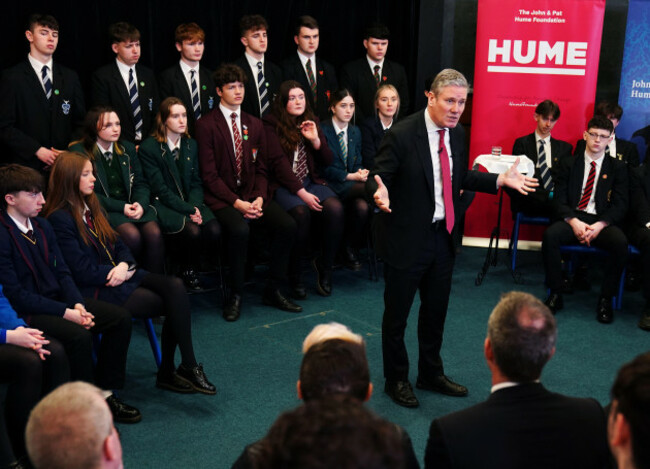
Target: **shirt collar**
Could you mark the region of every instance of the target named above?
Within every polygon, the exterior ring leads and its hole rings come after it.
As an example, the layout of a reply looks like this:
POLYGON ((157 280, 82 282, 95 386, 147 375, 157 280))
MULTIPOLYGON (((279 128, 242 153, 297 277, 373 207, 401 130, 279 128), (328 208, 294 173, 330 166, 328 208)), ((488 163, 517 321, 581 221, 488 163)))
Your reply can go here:
POLYGON ((264 56, 260 59, 259 60, 245 52, 244 54, 247 61, 252 70, 256 71, 257 73, 258 69, 257 62, 261 62, 264 68, 264 56))
POLYGON ((339 128, 337 124, 335 122, 333 118, 332 121, 332 125, 337 136, 341 131, 344 131, 347 135, 348 125, 347 125, 343 128, 339 128))
POLYGON ((102 154, 103 155, 107 152, 111 151, 111 154, 114 154, 114 144, 112 141, 107 149, 105 149, 98 143, 97 142, 97 146, 99 150, 102 154))
POLYGON ((227 121, 230 122, 231 116, 233 112, 237 114, 237 118, 241 118, 241 109, 239 106, 236 110, 232 110, 224 106, 223 104, 219 103, 219 107, 222 113, 227 117, 227 121))
POLYGON ((301 52, 298 49, 297 53, 304 69, 306 66, 307 59, 311 59, 312 70, 316 73, 316 57, 315 53, 310 56, 305 55, 301 52))
POLYGON ((132 69, 136 75, 135 64, 133 66, 129 66, 125 64, 116 58, 115 60, 118 68, 121 74, 127 76, 128 78, 129 70, 131 70, 132 69))
MULTIPOLYGON (((506 381, 494 385, 492 386, 491 391, 492 394, 502 389, 519 386, 520 385, 525 383, 506 381)), ((539 379, 532 381, 535 383, 540 383, 539 379)))
POLYGON ((376 62, 373 60, 367 55, 366 54, 366 58, 368 63, 370 67, 374 74, 374 67, 377 65, 381 68, 379 69, 383 71, 383 66, 384 60, 383 58, 380 62, 376 62))
POLYGON ((32 56, 28 52, 28 59, 30 63, 40 78, 42 73, 42 68, 44 65, 49 67, 49 73, 52 73, 53 69, 53 61, 52 57, 47 63, 43 63, 38 60, 32 56))
POLYGON ((434 131, 436 132, 440 130, 449 130, 448 128, 442 127, 437 126, 431 118, 427 108, 426 107, 424 111, 425 117, 425 123, 428 132, 434 131))
POLYGON ((33 230, 33 227, 29 218, 27 220, 27 226, 24 225, 11 215, 8 212, 7 214, 14 222, 18 228, 21 232, 26 234, 29 230, 33 230))
POLYGON ((193 69, 198 75, 199 71, 200 64, 198 64, 193 68, 191 67, 182 60, 180 60, 179 63, 183 74, 188 75, 193 69))
POLYGON ((593 159, 588 155, 588 151, 586 148, 585 151, 584 156, 585 166, 589 166, 593 160, 596 164, 597 168, 600 168, 604 159, 605 154, 607 153, 607 149, 605 150, 601 156, 597 159, 593 159))
POLYGON ((180 149, 181 138, 179 138, 177 144, 176 142, 175 146, 171 139, 167 138, 167 144, 170 150, 173 151, 176 149, 180 149))
POLYGON ((545 145, 549 144, 551 136, 550 133, 547 137, 543 138, 537 133, 537 129, 535 132, 535 135, 536 143, 539 143, 539 140, 543 140, 545 145))

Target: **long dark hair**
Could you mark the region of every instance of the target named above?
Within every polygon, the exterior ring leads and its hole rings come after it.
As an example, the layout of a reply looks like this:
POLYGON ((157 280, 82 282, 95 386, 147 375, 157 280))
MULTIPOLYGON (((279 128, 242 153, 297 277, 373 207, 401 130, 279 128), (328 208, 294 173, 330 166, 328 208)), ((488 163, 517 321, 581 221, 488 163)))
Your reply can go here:
MULTIPOLYGON (((104 127, 104 119, 107 114, 114 113, 118 114, 116 112, 111 106, 95 106, 88 111, 85 117, 84 121, 82 137, 80 141, 84 148, 88 157, 94 162, 94 149, 95 151, 99 131, 104 127)), ((116 142, 114 146, 114 153, 119 155, 123 153, 123 147, 116 142)))
MULTIPOLYGON (((181 105, 187 110, 183 102, 179 98, 173 97, 168 97, 162 101, 159 107, 159 111, 156 116, 154 129, 152 133, 153 137, 160 143, 166 142, 167 138, 166 133, 166 126, 165 124, 171 113, 171 107, 175 105, 181 105)), ((183 136, 189 137, 187 126, 183 136)))
POLYGON ((317 120, 311 108, 307 94, 301 84, 296 81, 290 80, 281 83, 278 94, 273 103, 271 111, 272 115, 277 119, 276 132, 280 140, 281 146, 286 153, 291 153, 295 151, 302 137, 301 133, 298 127, 304 120, 317 120), (287 105, 290 91, 295 88, 302 90, 305 95, 305 112, 300 116, 292 116, 287 111, 287 105))

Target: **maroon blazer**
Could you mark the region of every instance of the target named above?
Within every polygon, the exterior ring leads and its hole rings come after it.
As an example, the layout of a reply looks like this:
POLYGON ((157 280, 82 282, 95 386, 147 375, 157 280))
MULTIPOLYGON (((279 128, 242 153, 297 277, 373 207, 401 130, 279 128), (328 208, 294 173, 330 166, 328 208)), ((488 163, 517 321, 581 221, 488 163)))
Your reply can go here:
POLYGON ((200 171, 203 182, 205 203, 214 211, 234 204, 237 199, 250 202, 261 196, 267 202, 268 186, 266 164, 266 139, 262 121, 244 112, 241 113, 241 130, 243 141, 243 155, 241 184, 238 188, 236 165, 232 138, 230 132, 230 123, 226 121, 220 108, 218 107, 196 122, 196 138, 198 145, 200 171))
MULTIPOLYGON (((271 196, 277 187, 284 187, 294 194, 303 187, 293 172, 294 152, 287 154, 282 147, 276 131, 277 119, 270 114, 264 118, 264 129, 266 134, 267 148, 266 154, 269 173, 271 196)), ((326 139, 320 127, 318 119, 315 120, 321 144, 320 150, 315 150, 308 141, 305 142, 307 157, 307 165, 312 181, 317 184, 327 185, 326 181, 318 175, 318 170, 331 165, 333 160, 333 154, 327 144, 326 139)))

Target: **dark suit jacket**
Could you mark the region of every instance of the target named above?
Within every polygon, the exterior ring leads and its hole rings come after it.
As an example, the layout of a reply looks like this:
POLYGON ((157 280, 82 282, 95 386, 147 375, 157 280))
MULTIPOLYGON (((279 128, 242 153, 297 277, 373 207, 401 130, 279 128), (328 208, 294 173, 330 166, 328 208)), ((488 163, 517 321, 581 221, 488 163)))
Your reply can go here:
MULTIPOLYGON (((341 88, 347 88, 353 96, 355 101, 355 107, 356 121, 359 122, 375 114, 375 95, 378 87, 366 57, 347 63, 342 69, 340 75, 341 88)), ((384 60, 381 80, 381 84, 392 84, 397 89, 400 100, 400 116, 405 116, 409 114, 409 94, 406 73, 403 66, 395 62, 384 60)))
MULTIPOLYGON (((247 80, 245 83, 245 91, 244 100, 241 106, 242 111, 247 113, 257 118, 261 118, 257 87, 257 69, 254 74, 245 56, 241 55, 234 63, 242 68, 246 74, 247 80)), ((264 63, 264 77, 267 84, 267 90, 269 98, 269 104, 270 106, 278 92, 279 87, 282 82, 282 71, 279 66, 274 64, 265 58, 264 63)))
MULTIPOLYGON (((526 212, 526 205, 529 199, 534 199, 539 203, 546 203, 549 199, 549 192, 543 188, 541 181, 541 173, 537 167, 538 153, 538 145, 534 131, 533 133, 516 139, 513 146, 512 155, 525 155, 535 163, 535 173, 534 177, 537 178, 540 184, 535 191, 525 196, 515 191, 509 190, 508 193, 511 198, 511 209, 513 214, 520 211, 526 212)), ((551 137, 551 152, 552 164, 550 170, 554 182, 561 161, 566 158, 571 156, 571 152, 572 148, 570 144, 564 141, 555 139, 551 137)))
POLYGON ((267 202, 268 187, 265 161, 266 139, 261 120, 241 112, 241 130, 243 141, 243 156, 241 178, 241 185, 237 187, 237 178, 236 163, 230 128, 219 106, 208 115, 197 122, 197 137, 201 175, 203 181, 205 202, 214 211, 234 204, 237 199, 250 202, 261 196, 267 202))
POLYGON ((348 173, 353 173, 363 168, 361 150, 361 134, 358 128, 352 125, 348 125, 348 147, 347 166, 343 159, 343 155, 331 119, 321 124, 322 131, 327 141, 327 144, 333 154, 333 159, 332 164, 324 168, 323 174, 332 190, 339 195, 343 193, 350 187, 356 183, 356 181, 347 181, 346 177, 348 173))
POLYGON ((301 84, 304 90, 313 111, 318 116, 320 120, 326 120, 328 116, 329 99, 330 95, 338 89, 338 84, 334 67, 332 65, 316 56, 316 67, 314 72, 317 83, 317 101, 315 106, 308 79, 297 52, 296 52, 282 63, 282 68, 283 80, 294 80, 301 84))
MULTIPOLYGON (((275 117, 270 114, 263 119, 267 145, 267 157, 270 185, 270 198, 278 187, 284 187, 294 194, 304 186, 298 179, 293 172, 294 152, 286 153, 281 145, 276 129, 277 121, 275 117)), ((320 170, 332 164, 333 154, 328 144, 318 121, 316 123, 321 144, 320 150, 315 150, 308 141, 304 141, 307 155, 307 164, 309 175, 315 184, 327 185, 326 181, 318 175, 320 170)))
POLYGON ((180 232, 191 214, 195 213, 195 207, 199 207, 204 223, 211 220, 215 217, 205 204, 202 184, 199 171, 198 152, 198 146, 196 140, 184 137, 181 140, 178 165, 174 160, 173 155, 166 142, 160 143, 153 137, 149 137, 140 144, 138 153, 141 160, 145 175, 151 189, 153 204, 156 209, 160 226, 164 233, 175 233, 180 232))
MULTIPOLYGON (((604 155, 598 180, 595 185, 595 195, 596 211, 599 219, 610 224, 621 225, 625 218, 627 213, 629 197, 628 172, 626 163, 604 155)), ((581 197, 584 175, 585 163, 583 154, 560 162, 555 184, 555 198, 557 206, 557 218, 562 219, 578 215, 576 209, 581 197)))
POLYGON ((492 394, 486 401, 464 410, 437 419, 432 422, 425 454, 425 468, 483 468, 487 469, 554 468, 609 468, 609 461, 606 434, 606 416, 600 404, 592 399, 573 398, 550 392, 537 382, 503 389, 492 394))
MULTIPOLYGON (((90 157, 97 180, 95 184, 95 192, 108 216, 110 223, 114 228, 124 223, 143 223, 156 220, 156 212, 150 204, 150 191, 148 183, 145 177, 134 145, 128 141, 117 141, 113 149, 120 148, 120 153, 114 150, 113 158, 117 158, 121 169, 123 187, 127 195, 127 200, 120 200, 111 197, 107 176, 103 164, 98 160, 104 158, 95 144, 93 153, 90 157), (124 207, 127 203, 131 204, 137 202, 144 208, 144 213, 139 220, 132 220, 124 215, 124 207)), ((87 154, 82 142, 78 142, 70 147, 70 151, 87 154)))
MULTIPOLYGON (((391 213, 380 212, 375 218, 374 224, 377 254, 393 267, 400 269, 409 267, 417 259, 425 241, 425 236, 432 222, 435 206, 433 172, 429 144, 424 116, 426 111, 422 110, 394 124, 384 137, 366 186, 371 201, 377 188, 374 176, 379 174, 387 188, 389 193, 391 213)), ((450 131, 450 142, 453 162, 452 183, 455 220, 459 221, 464 214, 460 200, 460 189, 466 189, 492 193, 497 193, 497 175, 468 170, 468 156, 465 149, 465 133, 463 128, 459 125, 450 131)), ((455 223, 450 240, 455 243, 455 234, 459 228, 459 223, 455 223)), ((455 253, 455 244, 449 248, 455 253)))
POLYGON ((383 127, 379 118, 372 116, 362 121, 359 127, 362 135, 362 147, 363 167, 367 169, 373 169, 375 161, 375 157, 385 133, 383 127))
POLYGON ((81 127, 85 114, 83 91, 77 75, 74 71, 53 62, 53 92, 49 101, 46 97, 40 80, 26 58, 24 61, 4 72, 2 78, 0 88, 0 141, 3 147, 0 157, 1 164, 16 163, 42 171, 45 166, 34 154, 41 147, 65 150, 72 139, 74 131, 81 127))
POLYGON ((106 287, 106 281, 107 275, 113 267, 121 262, 125 262, 129 264, 136 263, 128 248, 119 237, 114 245, 103 246, 88 227, 84 225, 91 240, 90 244, 85 243, 70 212, 66 210, 57 210, 47 217, 56 233, 64 258, 69 265, 75 282, 85 297, 90 297, 118 305, 123 304, 147 274, 145 270, 138 268, 133 276, 127 281, 116 287, 106 287), (108 256, 107 251, 111 252, 111 257, 108 256))
MULTIPOLYGON (((632 167, 636 167, 640 165, 640 160, 638 150, 635 144, 629 141, 615 137, 616 151, 615 158, 624 162, 632 167)), ((583 155, 586 148, 586 141, 583 139, 577 141, 575 148, 574 155, 583 155)), ((610 157, 614 157, 613 155, 609 155, 610 157)))
MULTIPOLYGON (((191 92, 181 68, 180 63, 176 63, 175 65, 167 69, 160 74, 159 84, 160 88, 160 98, 161 102, 166 98, 171 96, 179 98, 183 102, 187 112, 187 117, 188 131, 192 137, 195 131, 195 120, 191 96, 191 92)), ((201 116, 206 115, 218 105, 219 100, 214 83, 211 76, 213 73, 202 65, 199 68, 199 78, 200 84, 199 97, 201 108, 201 116)), ((143 135, 144 139, 147 135, 143 135)))
MULTIPOLYGON (((121 122, 121 138, 131 142, 135 142, 135 124, 128 89, 120 73, 116 61, 112 62, 95 71, 92 77, 92 99, 93 105, 107 105, 114 108, 121 122)), ((135 64, 138 84, 138 94, 142 115, 143 124, 142 131, 142 140, 148 136, 153 128, 159 105, 159 96, 157 83, 153 71, 143 65, 135 64)))
POLYGON ((82 296, 74 282, 70 271, 59 248, 55 234, 48 221, 39 217, 31 219, 38 246, 51 270, 58 280, 60 289, 59 298, 48 298, 40 293, 39 281, 36 275, 36 267, 27 245, 28 241, 22 236, 20 231, 11 218, 4 211, 0 213, 0 281, 5 295, 19 316, 25 319, 28 324, 30 316, 45 314, 62 317, 66 308, 71 308, 77 303, 84 304, 82 296))

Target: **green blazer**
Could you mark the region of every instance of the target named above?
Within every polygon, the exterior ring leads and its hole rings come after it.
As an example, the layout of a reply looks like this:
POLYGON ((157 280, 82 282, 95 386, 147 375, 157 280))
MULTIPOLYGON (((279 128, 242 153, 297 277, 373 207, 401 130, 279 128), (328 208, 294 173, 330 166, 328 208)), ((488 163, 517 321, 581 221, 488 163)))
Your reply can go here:
MULTIPOLYGON (((111 226, 116 227, 124 223, 143 223, 157 220, 155 208, 150 203, 150 190, 146 180, 134 145, 127 141, 119 141, 114 144, 114 157, 118 158, 122 172, 122 177, 128 200, 120 200, 110 197, 106 173, 102 164, 97 164, 97 159, 103 157, 96 144, 90 158, 93 163, 96 179, 95 192, 102 206, 106 212, 111 226), (124 204, 137 202, 144 208, 144 215, 138 220, 134 220, 124 215, 124 204)), ((69 147, 69 151, 89 155, 81 142, 76 142, 69 147)))
POLYGON ((180 145, 179 166, 175 162, 171 151, 166 142, 160 143, 153 137, 149 137, 141 143, 138 151, 146 177, 150 185, 154 206, 157 211, 160 225, 163 233, 176 233, 181 231, 189 219, 189 215, 195 213, 195 207, 199 208, 204 223, 214 219, 212 211, 204 204, 203 189, 199 172, 197 143, 194 139, 182 137, 180 145))

